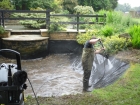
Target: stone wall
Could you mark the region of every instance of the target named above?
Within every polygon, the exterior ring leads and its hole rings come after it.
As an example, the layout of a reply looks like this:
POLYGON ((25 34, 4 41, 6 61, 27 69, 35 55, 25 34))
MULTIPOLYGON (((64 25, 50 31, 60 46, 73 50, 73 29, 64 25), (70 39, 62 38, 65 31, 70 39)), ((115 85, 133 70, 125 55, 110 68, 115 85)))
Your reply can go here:
MULTIPOLYGON (((50 32, 50 33, 45 29, 40 29, 41 31, 41 36, 44 37, 49 37, 49 40, 76 40, 76 36, 77 36, 79 32, 75 31, 66 31, 62 32, 64 31, 60 32, 50 32)), ((85 33, 85 31, 82 31, 82 33, 85 33)))
MULTIPOLYGON (((48 53, 48 39, 43 40, 29 41, 14 41, 6 40, 2 40, 2 48, 7 49, 12 49, 17 51, 20 52, 22 60, 23 59, 33 59, 37 58, 44 57, 47 55, 48 55, 49 51, 48 53)), ((5 53, 4 55, 10 58, 12 58, 12 55, 8 54, 5 53)))
MULTIPOLYGON (((68 53, 81 54, 82 52, 83 45, 78 44, 76 40, 76 38, 78 34, 78 32, 77 31, 73 31, 59 32, 50 32, 50 34, 47 30, 43 29, 42 31, 41 29, 41 36, 44 37, 49 37, 49 54, 59 54, 68 53)), ((85 33, 85 31, 82 32, 85 33)))
MULTIPOLYGON (((39 36, 37 39, 35 35, 28 35, 28 38, 25 34, 27 34, 27 29, 26 31, 23 36, 23 29, 22 31, 22 35, 15 34, 16 32, 13 33, 16 35, 12 35, 8 38, 2 38, 1 43, 2 44, 1 48, 4 49, 10 49, 18 51, 21 55, 21 59, 34 59, 42 57, 44 57, 49 54, 56 54, 69 53, 73 53, 78 54, 82 52, 82 50, 83 46, 78 44, 76 40, 76 35, 77 37, 78 33, 77 31, 63 32, 54 32, 48 33, 46 29, 40 29, 40 34, 42 34, 37 36, 39 36), (30 39, 29 36, 32 36, 30 39)), ((4 56, 12 58, 14 56, 5 53, 4 56)), ((21 33, 19 31, 18 29, 17 33, 21 33)), ((37 33, 39 31, 38 29, 37 33)), ((31 30, 30 33, 32 33, 31 30)))

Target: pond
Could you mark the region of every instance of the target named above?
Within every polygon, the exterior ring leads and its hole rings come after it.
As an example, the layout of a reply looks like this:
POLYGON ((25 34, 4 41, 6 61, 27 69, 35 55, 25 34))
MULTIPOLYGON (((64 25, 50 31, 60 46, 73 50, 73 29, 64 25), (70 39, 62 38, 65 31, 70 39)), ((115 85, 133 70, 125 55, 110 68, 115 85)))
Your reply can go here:
MULTIPOLYGON (((72 67, 72 63, 75 57, 77 57, 72 54, 57 54, 53 55, 50 55, 43 59, 41 58, 36 59, 32 60, 22 60, 21 63, 23 70, 27 71, 28 75, 29 78, 33 86, 34 90, 38 97, 39 96, 49 97, 52 96, 60 96, 66 94, 74 94, 81 93, 82 91, 82 74, 76 73, 78 72, 73 71, 72 67)), ((0 57, 0 64, 3 63, 7 63, 12 62, 10 63, 15 63, 15 60, 11 59, 7 59, 2 57, 0 57)), ((28 81, 27 82, 28 87, 25 91, 25 96, 29 95, 33 95, 33 93, 31 89, 31 87, 28 81)))
MULTIPOLYGON (((26 71, 31 82, 35 92, 37 96, 45 97, 58 96, 73 94, 82 94, 82 82, 83 72, 81 68, 81 55, 71 54, 52 54, 42 59, 43 58, 41 58, 30 60, 21 60, 21 63, 22 69, 26 71)), ((109 71, 108 69, 107 71, 103 68, 97 71, 96 73, 94 70, 94 81, 95 88, 100 88, 106 86, 110 84, 120 77, 121 74, 127 69, 112 69, 109 71), (95 75, 99 75, 100 76, 95 76, 95 75), (97 82, 98 80, 98 84, 96 84, 97 82)), ((26 82, 28 86, 24 93, 25 93, 25 96, 29 96, 27 95, 33 96, 32 88, 31 87, 28 81, 26 82)), ((10 63, 15 63, 15 60, 11 59, 3 58, 1 55, 0 60, 0 64, 3 63, 7 63, 12 62, 10 63)), ((114 62, 113 58, 112 61, 114 62)), ((118 63, 119 65, 121 64, 119 63, 118 63)))

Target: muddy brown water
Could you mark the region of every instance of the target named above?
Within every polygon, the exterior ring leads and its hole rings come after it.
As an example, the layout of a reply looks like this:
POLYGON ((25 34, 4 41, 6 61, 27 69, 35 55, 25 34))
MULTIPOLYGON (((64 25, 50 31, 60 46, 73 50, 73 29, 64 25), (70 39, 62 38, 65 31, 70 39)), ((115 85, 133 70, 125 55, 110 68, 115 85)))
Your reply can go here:
MULTIPOLYGON (((23 70, 27 71, 28 75, 29 78, 31 82, 35 92, 37 96, 48 97, 55 96, 59 96, 73 94, 82 93, 82 74, 74 71, 72 67, 72 64, 76 56, 73 56, 73 54, 57 54, 53 55, 50 55, 45 58, 40 58, 32 60, 21 60, 21 65, 23 70)), ((32 89, 28 81, 26 83, 28 86, 26 90, 24 91, 25 95, 26 96, 31 95, 29 96, 34 96, 32 89)), ((3 63, 12 63, 16 64, 15 60, 11 59, 7 59, 2 57, 0 57, 0 64, 3 63)))
MULTIPOLYGON (((82 81, 83 73, 81 63, 81 57, 80 55, 70 54, 55 54, 51 55, 48 55, 48 56, 44 58, 40 58, 32 60, 21 60, 22 71, 23 70, 25 70, 28 74, 28 76, 30 80, 36 95, 38 96, 45 97, 58 96, 74 94, 81 94, 82 92, 82 81)), ((91 84, 93 89, 100 88, 104 87, 112 83, 116 80, 126 71, 129 66, 128 63, 125 63, 113 57, 108 58, 110 59, 106 59, 102 56, 98 55, 94 58, 96 58, 96 65, 94 61, 93 65, 95 64, 92 71, 91 80, 91 84), (107 60, 111 60, 112 67, 110 69, 109 65, 111 64, 107 64, 107 60), (94 69, 95 66, 95 70, 94 69)), ((1 56, 0 57, 0 64, 3 63, 12 63, 16 64, 16 60, 14 59, 8 59, 1 56)), ((27 80, 26 85, 27 83, 28 87, 25 91, 24 90, 25 96, 31 95, 29 96, 34 96, 31 86, 27 80)))

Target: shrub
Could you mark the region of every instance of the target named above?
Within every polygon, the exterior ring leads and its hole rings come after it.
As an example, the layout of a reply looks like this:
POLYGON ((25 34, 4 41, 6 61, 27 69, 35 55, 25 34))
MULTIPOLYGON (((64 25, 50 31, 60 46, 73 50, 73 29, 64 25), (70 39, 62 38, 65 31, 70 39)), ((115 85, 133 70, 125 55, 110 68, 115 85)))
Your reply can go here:
MULTIPOLYGON (((94 12, 94 11, 92 7, 90 6, 82 6, 78 5, 74 8, 75 12, 75 13, 79 13, 81 15, 91 15, 92 14, 93 16, 94 12)), ((86 23, 94 21, 96 19, 94 19, 90 17, 79 17, 79 21, 82 22, 88 22, 86 23)), ((80 29, 84 29, 89 28, 92 26, 89 24, 81 24, 79 25, 80 29)))
MULTIPOLYGON (((74 12, 74 8, 77 4, 77 0, 60 0, 62 2, 61 6, 62 5, 64 10, 68 10, 69 12, 69 13, 73 14, 74 12)), ((56 0, 58 1, 60 1, 58 0, 56 0)))
MULTIPOLYGON (((25 26, 25 27, 33 29, 46 28, 46 24, 45 20, 22 20, 20 21, 19 22, 19 23, 25 26)), ((12 14, 13 17, 24 18, 40 18, 38 17, 43 18, 47 17, 46 16, 45 14, 39 13, 16 13, 12 14)), ((31 8, 31 10, 38 11, 43 11, 43 9, 38 7, 38 8, 35 9, 31 8)))
POLYGON ((127 49, 128 46, 131 46, 131 40, 129 39, 128 38, 127 42, 125 38, 120 38, 116 35, 113 36, 109 37, 107 37, 104 42, 105 49, 106 47, 107 52, 113 54, 119 52, 117 51, 121 51, 127 49))
POLYGON ((1 25, 0 27, 0 34, 3 34, 5 31, 3 27, 1 25))
POLYGON ((13 9, 13 4, 12 6, 10 0, 0 0, 0 9, 6 10, 10 10, 13 9))
MULTIPOLYGON (((101 10, 97 13, 102 15, 105 14, 106 14, 107 18, 106 16, 106 23, 107 25, 110 24, 113 26, 115 34, 116 33, 123 33, 127 30, 126 29, 135 24, 137 24, 137 22, 133 19, 132 18, 130 15, 126 15, 122 12, 118 11, 109 11, 101 10)), ((102 22, 103 20, 104 19, 100 19, 99 17, 99 21, 102 22)))
POLYGON ((66 26, 63 24, 58 23, 58 21, 57 20, 53 20, 56 21, 50 25, 50 29, 49 32, 59 31, 63 31, 67 29, 63 28, 66 26))
POLYGON ((81 6, 79 5, 74 8, 75 12, 75 13, 79 13, 84 15, 87 14, 94 14, 94 11, 92 7, 90 6, 81 6))
MULTIPOLYGON (((106 14, 108 12, 104 10, 100 10, 97 14, 102 15, 106 14)), ((107 19, 105 19, 101 17, 99 17, 98 20, 99 22, 103 22, 107 19)))
MULTIPOLYGON (((37 20, 24 20, 20 21, 20 24, 24 25, 25 27, 35 29, 46 28, 46 20, 39 19, 37 20)), ((51 31, 57 31, 64 30, 64 27, 67 27, 63 24, 57 23, 63 20, 63 22, 69 21, 67 20, 69 19, 65 17, 61 18, 63 17, 57 17, 53 16, 55 17, 51 17, 51 22, 55 22, 53 23, 51 23, 50 28, 51 29, 49 31, 53 32, 51 31)), ((12 15, 15 17, 20 17, 35 18, 46 18, 46 14, 38 13, 17 13, 12 15)), ((43 9, 42 8, 39 8, 35 9, 30 9, 32 10, 39 11, 37 10, 43 11, 43 9)), ((52 11, 51 14, 54 14, 52 11)))
POLYGON ((136 26, 138 25, 135 25, 131 27, 128 29, 128 32, 132 38, 132 45, 134 48, 138 48, 139 50, 140 46, 140 25, 136 26))
MULTIPOLYGON (((66 17, 62 17, 64 18, 60 17, 56 16, 58 17, 54 16, 52 16, 50 21, 54 23, 52 23, 50 24, 50 28, 49 32, 60 31, 67 30, 65 29, 66 25, 66 24, 57 23, 62 21, 64 22, 67 22, 68 20, 68 18, 66 17)), ((54 12, 50 13, 53 14, 57 14, 54 12)))
POLYGON ((79 44, 83 44, 88 40, 92 38, 93 36, 97 36, 98 31, 96 30, 91 30, 93 31, 88 31, 85 33, 79 33, 77 36, 77 41, 79 44))
POLYGON ((114 31, 113 27, 110 25, 105 25, 101 30, 101 34, 105 36, 105 37, 112 36, 114 31))

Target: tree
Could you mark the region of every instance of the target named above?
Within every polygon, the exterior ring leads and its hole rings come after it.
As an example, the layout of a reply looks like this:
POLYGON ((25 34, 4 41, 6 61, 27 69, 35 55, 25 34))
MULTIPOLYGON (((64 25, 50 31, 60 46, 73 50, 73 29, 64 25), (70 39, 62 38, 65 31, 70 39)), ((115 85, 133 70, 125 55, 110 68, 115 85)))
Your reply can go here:
POLYGON ((8 10, 13 9, 13 5, 11 4, 10 0, 0 0, 0 9, 8 10))
POLYGON ((140 11, 140 6, 139 7, 135 7, 131 9, 135 11, 140 11))
POLYGON ((114 9, 117 11, 128 12, 132 9, 131 8, 130 4, 126 3, 125 4, 121 5, 123 4, 118 4, 118 6, 114 9))
POLYGON ((18 10, 29 10, 30 8, 31 3, 35 0, 11 0, 12 4, 13 4, 15 9, 18 10))
POLYGON ((74 7, 78 4, 77 0, 63 0, 62 3, 62 5, 64 9, 69 11, 69 13, 73 14, 74 12, 74 7))
POLYGON ((37 1, 33 1, 31 5, 31 8, 35 8, 39 7, 44 9, 55 10, 56 10, 57 6, 58 8, 57 2, 54 1, 56 0, 35 0, 37 1))
POLYGON ((110 2, 112 5, 112 7, 110 8, 115 9, 116 8, 118 4, 118 0, 110 0, 110 2))
POLYGON ((118 0, 78 0, 78 4, 81 5, 88 6, 92 6, 95 11, 98 11, 102 9, 109 10, 114 10, 112 9, 116 8, 117 4, 118 4, 118 0))
POLYGON ((84 14, 89 14, 87 15, 92 14, 94 13, 94 12, 93 8, 90 6, 80 6, 78 5, 74 8, 75 12, 75 13, 84 14))
POLYGON ((35 8, 40 7, 40 8, 53 10, 57 8, 58 6, 56 0, 12 0, 12 2, 16 10, 30 10, 30 8, 35 8))

